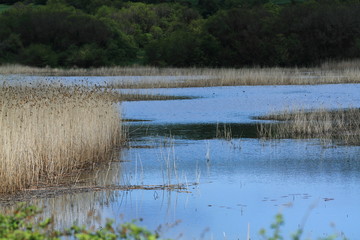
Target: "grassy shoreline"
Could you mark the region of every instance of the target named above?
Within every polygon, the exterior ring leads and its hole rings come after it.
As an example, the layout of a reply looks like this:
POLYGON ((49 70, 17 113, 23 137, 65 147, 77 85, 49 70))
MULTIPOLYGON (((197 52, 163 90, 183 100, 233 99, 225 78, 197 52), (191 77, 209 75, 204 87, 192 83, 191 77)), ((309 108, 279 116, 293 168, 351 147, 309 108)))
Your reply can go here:
POLYGON ((331 62, 325 62, 321 66, 313 68, 243 68, 239 69, 223 68, 162 68, 142 66, 128 67, 109 67, 84 69, 78 68, 67 69, 55 68, 37 68, 18 65, 4 65, 0 66, 0 74, 4 75, 19 74, 23 75, 52 76, 153 76, 153 78, 137 81, 125 80, 112 80, 103 87, 116 88, 163 88, 196 87, 229 86, 252 85, 301 85, 334 84, 360 83, 360 60, 351 60, 353 61, 331 62), (182 76, 183 80, 171 80, 166 78, 166 76, 182 76), (192 79, 195 77, 201 77, 198 79, 192 79))

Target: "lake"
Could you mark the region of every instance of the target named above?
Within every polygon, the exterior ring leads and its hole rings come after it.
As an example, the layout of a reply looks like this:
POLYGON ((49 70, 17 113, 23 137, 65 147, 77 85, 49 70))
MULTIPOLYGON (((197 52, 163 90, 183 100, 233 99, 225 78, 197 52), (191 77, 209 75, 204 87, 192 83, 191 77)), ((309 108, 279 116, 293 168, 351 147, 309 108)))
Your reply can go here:
MULTIPOLYGON (((359 146, 336 146, 318 139, 297 139, 265 140, 257 138, 256 129, 261 122, 254 117, 277 111, 295 108, 337 108, 360 107, 360 85, 348 84, 344 85, 281 86, 255 86, 136 90, 140 92, 179 96, 189 96, 194 98, 183 100, 124 102, 119 105, 125 118, 147 121, 126 122, 130 136, 130 146, 119 153, 119 162, 112 163, 102 174, 107 182, 135 185, 184 184, 188 187, 183 190, 152 190, 106 191, 62 195, 51 198, 34 200, 33 203, 45 206, 45 214, 54 214, 60 227, 74 222, 100 227, 105 218, 113 218, 118 223, 139 219, 139 224, 153 230, 161 228, 162 236, 183 239, 246 239, 249 227, 251 239, 261 239, 258 233, 262 227, 268 230, 277 213, 283 213, 286 223, 282 228, 285 238, 304 225, 303 237, 316 238, 335 233, 343 233, 351 239, 357 239, 359 232, 357 224, 360 220, 360 167, 359 146), (219 138, 224 132, 229 134, 227 138, 219 138)), ((129 93, 135 90, 121 90, 129 93)))

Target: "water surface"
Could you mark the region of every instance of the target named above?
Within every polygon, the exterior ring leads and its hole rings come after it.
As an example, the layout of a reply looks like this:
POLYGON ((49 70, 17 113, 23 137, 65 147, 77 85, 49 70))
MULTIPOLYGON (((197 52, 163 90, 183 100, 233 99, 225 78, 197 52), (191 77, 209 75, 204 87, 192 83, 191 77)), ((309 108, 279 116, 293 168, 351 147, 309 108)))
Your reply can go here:
MULTIPOLYGON (((253 118, 274 111, 295 108, 337 108, 360 107, 360 85, 349 84, 344 85, 280 86, 253 86, 138 90, 141 92, 181 96, 191 96, 197 98, 184 100, 126 102, 119 104, 126 119, 141 119, 149 121, 128 122, 131 139, 130 148, 122 150, 119 156, 120 163, 115 163, 102 175, 115 183, 122 184, 161 184, 188 183, 188 188, 183 191, 151 190, 107 191, 58 196, 53 198, 36 200, 35 203, 46 206, 47 213, 55 213, 59 224, 65 225, 75 221, 81 224, 101 226, 102 222, 88 216, 101 215, 102 220, 107 217, 114 218, 117 223, 134 219, 143 219, 139 224, 153 230, 162 225, 164 237, 187 239, 245 239, 249 225, 252 239, 260 239, 258 232, 262 227, 268 229, 278 211, 283 213, 286 223, 283 228, 285 238, 304 224, 304 237, 314 238, 343 232, 351 239, 357 239, 359 234, 357 223, 360 222, 360 169, 359 146, 337 146, 315 139, 298 140, 294 139, 287 139, 267 141, 257 138, 256 130, 261 121, 253 118), (224 132, 231 133, 232 139, 226 139, 224 132)), ((129 92, 133 90, 118 90, 129 92)))

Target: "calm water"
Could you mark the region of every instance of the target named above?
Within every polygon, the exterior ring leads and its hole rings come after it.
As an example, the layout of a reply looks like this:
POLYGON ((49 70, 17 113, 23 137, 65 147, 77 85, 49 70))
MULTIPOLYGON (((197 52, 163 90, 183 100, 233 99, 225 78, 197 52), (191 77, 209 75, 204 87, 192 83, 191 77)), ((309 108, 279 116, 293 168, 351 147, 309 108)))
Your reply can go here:
POLYGON ((125 118, 151 120, 149 121, 128 123, 132 139, 131 148, 123 150, 118 158, 125 162, 113 164, 106 177, 111 180, 125 184, 145 184, 188 183, 188 189, 183 192, 174 191, 142 190, 88 193, 72 195, 65 195, 49 199, 35 200, 37 204, 46 206, 47 213, 56 211, 59 224, 68 224, 75 221, 81 224, 98 225, 97 221, 88 217, 89 210, 93 210, 104 219, 108 217, 116 219, 117 223, 142 218, 139 224, 154 230, 161 224, 164 237, 182 237, 179 239, 245 239, 249 224, 251 239, 260 239, 258 232, 261 228, 268 228, 273 221, 276 213, 283 212, 286 223, 283 229, 285 238, 295 231, 304 223, 304 237, 321 237, 330 234, 343 232, 351 239, 357 239, 360 234, 358 227, 360 220, 360 166, 359 147, 333 146, 315 139, 309 140, 294 140, 290 139, 267 141, 256 138, 256 124, 261 122, 252 118, 273 111, 296 107, 311 108, 321 107, 326 108, 360 107, 360 85, 347 85, 231 87, 140 90, 160 94, 198 97, 188 100, 124 102, 121 107, 125 118), (232 132, 233 140, 216 139, 216 129, 225 129, 232 132), (190 184, 199 183, 196 187, 190 184))

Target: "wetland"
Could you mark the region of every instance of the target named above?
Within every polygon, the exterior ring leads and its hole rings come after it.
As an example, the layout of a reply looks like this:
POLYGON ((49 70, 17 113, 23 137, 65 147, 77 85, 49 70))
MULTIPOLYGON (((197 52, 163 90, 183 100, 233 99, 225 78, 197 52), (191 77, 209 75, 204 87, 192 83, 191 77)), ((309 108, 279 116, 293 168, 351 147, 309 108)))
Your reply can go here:
MULTIPOLYGON (((106 218, 112 218, 117 223, 138 219, 140 225, 161 232, 163 237, 186 239, 246 239, 248 233, 252 239, 260 239, 259 230, 268 227, 277 213, 282 212, 286 223, 282 229, 284 237, 289 236, 299 228, 304 228, 303 237, 313 239, 334 234, 354 239, 358 236, 359 209, 360 192, 358 188, 360 177, 359 145, 353 144, 338 144, 334 139, 310 135, 300 138, 287 137, 275 138, 263 138, 259 133, 259 128, 279 124, 279 120, 265 116, 286 110, 301 109, 308 112, 316 109, 335 110, 360 108, 359 84, 323 84, 319 85, 234 86, 196 87, 188 88, 112 89, 115 93, 174 97, 172 98, 131 101, 124 100, 115 105, 121 111, 122 127, 127 134, 127 144, 112 154, 112 160, 82 174, 74 184, 42 188, 24 190, 21 200, 44 207, 44 216, 53 216, 59 228, 75 223, 82 225, 101 227, 106 218)), ((50 77, 64 84, 78 81, 90 86, 108 81, 107 77, 50 77)), ((23 80, 33 81, 33 77, 22 76, 23 80)), ((49 77, 38 77, 38 81, 47 81, 49 77)), ((9 208, 9 202, 3 201, 3 208, 9 208)), ((167 76, 161 76, 162 81, 166 81, 167 76)))

